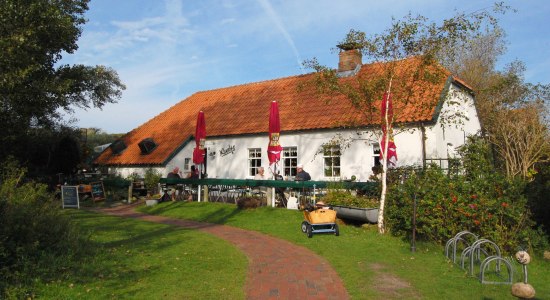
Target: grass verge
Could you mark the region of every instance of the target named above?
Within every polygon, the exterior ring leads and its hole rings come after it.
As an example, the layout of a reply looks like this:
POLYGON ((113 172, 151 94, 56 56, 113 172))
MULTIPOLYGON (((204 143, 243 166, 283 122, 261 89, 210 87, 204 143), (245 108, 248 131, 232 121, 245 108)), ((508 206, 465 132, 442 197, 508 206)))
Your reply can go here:
POLYGON ((35 297, 46 299, 244 299, 243 287, 247 270, 247 258, 227 242, 197 231, 178 228, 170 226, 114 217, 84 211, 66 210, 80 227, 90 231, 94 253, 93 257, 84 258, 77 268, 64 278, 46 282, 35 282, 35 297))

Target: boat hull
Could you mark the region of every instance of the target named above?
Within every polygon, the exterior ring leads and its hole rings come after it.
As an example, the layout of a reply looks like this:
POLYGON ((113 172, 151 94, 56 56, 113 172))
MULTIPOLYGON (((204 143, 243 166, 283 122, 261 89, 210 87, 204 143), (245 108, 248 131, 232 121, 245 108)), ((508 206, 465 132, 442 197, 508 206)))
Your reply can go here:
POLYGON ((337 217, 341 219, 353 220, 355 221, 373 223, 377 223, 378 219, 378 214, 379 208, 364 208, 341 206, 335 206, 331 207, 337 212, 337 217))

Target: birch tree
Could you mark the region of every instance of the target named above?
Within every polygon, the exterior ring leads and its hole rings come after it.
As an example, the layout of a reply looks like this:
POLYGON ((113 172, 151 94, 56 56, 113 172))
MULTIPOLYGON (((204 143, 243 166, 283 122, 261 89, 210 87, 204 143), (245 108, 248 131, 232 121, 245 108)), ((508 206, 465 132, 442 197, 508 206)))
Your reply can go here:
MULTIPOLYGON (((393 127, 399 125, 399 108, 405 106, 410 101, 418 97, 425 87, 429 87, 438 82, 447 74, 438 61, 438 54, 445 49, 452 49, 463 41, 474 37, 484 30, 490 30, 498 26, 498 20, 494 15, 505 12, 509 8, 501 4, 495 4, 492 10, 482 10, 469 14, 457 13, 452 17, 439 23, 432 22, 420 15, 414 16, 410 14, 399 20, 393 19, 390 27, 381 33, 368 36, 362 31, 352 29, 338 45, 340 51, 359 50, 367 61, 379 68, 378 76, 366 78, 357 77, 342 79, 335 70, 322 66, 314 59, 305 62, 306 66, 316 71, 315 84, 319 93, 329 102, 331 96, 344 95, 362 114, 367 124, 380 124, 391 134, 393 127), (388 109, 380 116, 380 104, 385 93, 393 99, 394 115, 390 115, 388 109), (413 63, 403 65, 401 60, 414 58, 413 63)), ((385 150, 382 162, 382 185, 378 221, 378 230, 381 234, 385 233, 384 211, 387 187, 388 151, 388 138, 381 147, 385 150)))

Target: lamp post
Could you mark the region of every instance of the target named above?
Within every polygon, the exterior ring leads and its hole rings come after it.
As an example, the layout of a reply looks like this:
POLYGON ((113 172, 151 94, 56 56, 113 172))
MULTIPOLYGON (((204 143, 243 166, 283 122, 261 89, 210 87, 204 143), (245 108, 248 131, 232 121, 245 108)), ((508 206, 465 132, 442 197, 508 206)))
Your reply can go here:
POLYGON ((412 225, 412 237, 411 248, 411 252, 415 252, 416 250, 416 216, 417 204, 417 200, 416 191, 414 195, 413 206, 412 225))

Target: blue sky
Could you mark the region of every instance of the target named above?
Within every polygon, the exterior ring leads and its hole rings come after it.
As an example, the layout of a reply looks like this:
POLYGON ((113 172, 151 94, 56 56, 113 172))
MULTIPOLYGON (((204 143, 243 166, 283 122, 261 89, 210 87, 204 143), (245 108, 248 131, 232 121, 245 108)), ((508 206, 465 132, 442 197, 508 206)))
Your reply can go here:
MULTIPOLYGON (((317 58, 322 65, 337 67, 338 55, 332 50, 351 28, 371 34, 380 33, 391 25, 392 17, 400 19, 408 13, 423 15, 436 22, 454 15, 454 10, 469 12, 491 7, 493 2, 474 0, 452 1, 420 0, 416 1, 378 0, 216 0, 92 0, 86 16, 88 21, 78 42, 79 48, 76 53, 64 56, 62 63, 73 64, 104 65, 115 69, 127 87, 118 103, 105 105, 103 109, 76 110, 74 116, 77 127, 95 127, 110 133, 124 133, 133 129, 192 94, 199 91, 308 73, 300 64, 306 59, 317 58)), ((516 59, 523 61, 527 68, 525 75, 526 82, 550 84, 550 0, 517 0, 504 2, 519 11, 499 17, 507 35, 507 53, 499 60, 499 68, 516 59)))

